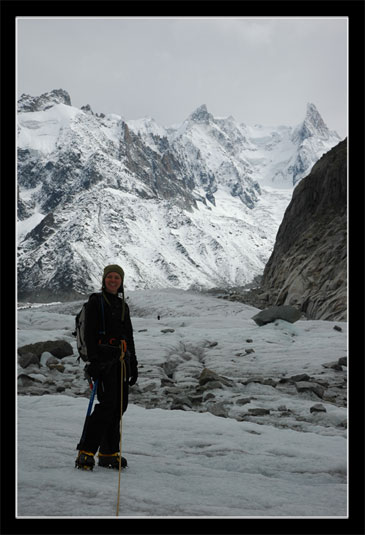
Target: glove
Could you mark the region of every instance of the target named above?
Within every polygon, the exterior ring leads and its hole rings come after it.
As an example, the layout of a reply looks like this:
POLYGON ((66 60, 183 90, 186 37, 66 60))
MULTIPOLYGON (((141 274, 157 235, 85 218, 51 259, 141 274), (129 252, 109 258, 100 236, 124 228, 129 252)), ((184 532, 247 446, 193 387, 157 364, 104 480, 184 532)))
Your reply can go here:
POLYGON ((93 359, 92 359, 89 364, 88 364, 86 369, 87 373, 91 376, 94 381, 99 377, 103 367, 97 357, 93 359))
POLYGON ((132 363, 131 366, 131 373, 129 381, 129 386, 133 386, 136 382, 138 378, 138 371, 137 364, 132 363))

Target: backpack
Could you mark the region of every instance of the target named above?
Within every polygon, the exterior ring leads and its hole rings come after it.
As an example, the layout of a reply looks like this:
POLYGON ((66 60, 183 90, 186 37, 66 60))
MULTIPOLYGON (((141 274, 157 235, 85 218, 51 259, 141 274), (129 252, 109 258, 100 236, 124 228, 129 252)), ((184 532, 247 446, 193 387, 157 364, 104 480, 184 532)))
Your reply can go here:
MULTIPOLYGON (((77 347, 79 354, 78 361, 82 360, 87 363, 88 361, 87 349, 85 339, 85 327, 86 307, 89 302, 85 302, 79 312, 75 318, 75 330, 72 334, 76 337, 77 347)), ((104 300, 102 294, 95 294, 100 296, 100 302, 102 315, 103 325, 103 330, 99 330, 99 334, 105 335, 105 328, 104 305, 104 300)))

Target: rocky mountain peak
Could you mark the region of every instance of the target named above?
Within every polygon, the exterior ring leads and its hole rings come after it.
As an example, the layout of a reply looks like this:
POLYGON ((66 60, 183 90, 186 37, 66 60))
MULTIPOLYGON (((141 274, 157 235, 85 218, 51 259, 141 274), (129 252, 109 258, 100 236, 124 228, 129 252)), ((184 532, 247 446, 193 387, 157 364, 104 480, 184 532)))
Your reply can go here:
POLYGON ((331 133, 319 112, 316 107, 313 103, 308 103, 307 106, 306 115, 304 121, 294 130, 292 140, 301 143, 307 139, 315 136, 321 139, 326 140, 330 139, 331 134, 335 134, 340 141, 339 135, 335 133, 331 133))
POLYGON ((213 119, 213 116, 208 112, 207 107, 205 104, 203 104, 195 110, 190 116, 190 120, 191 120, 198 123, 204 123, 208 124, 211 119, 213 119))
POLYGON ((56 104, 60 104, 61 103, 66 105, 71 106, 71 100, 70 96, 68 92, 62 89, 55 89, 51 91, 35 97, 23 93, 18 101, 18 112, 29 112, 44 111, 50 108, 56 104))
POLYGON ((329 133, 329 130, 323 119, 318 111, 316 107, 313 103, 308 103, 307 106, 306 116, 304 122, 311 134, 312 135, 315 133, 322 135, 324 137, 328 137, 329 133))
POLYGON ((91 115, 94 115, 94 113, 90 105, 89 104, 85 104, 87 105, 81 106, 81 110, 91 115))

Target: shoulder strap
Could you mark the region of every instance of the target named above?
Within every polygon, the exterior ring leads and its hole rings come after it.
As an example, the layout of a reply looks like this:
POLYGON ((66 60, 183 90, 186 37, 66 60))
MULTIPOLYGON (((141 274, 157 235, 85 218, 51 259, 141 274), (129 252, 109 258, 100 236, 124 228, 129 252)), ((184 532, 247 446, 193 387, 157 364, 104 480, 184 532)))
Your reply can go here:
POLYGON ((103 325, 103 330, 98 332, 100 333, 99 334, 105 335, 106 333, 105 326, 105 322, 104 305, 104 297, 102 292, 100 295, 99 293, 100 299, 101 309, 103 325))

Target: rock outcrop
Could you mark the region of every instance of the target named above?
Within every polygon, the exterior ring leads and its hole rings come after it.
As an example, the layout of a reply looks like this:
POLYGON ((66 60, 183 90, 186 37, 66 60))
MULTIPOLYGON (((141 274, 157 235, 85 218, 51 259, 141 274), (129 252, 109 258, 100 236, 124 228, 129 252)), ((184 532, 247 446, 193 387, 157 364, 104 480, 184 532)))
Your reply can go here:
POLYGON ((48 352, 55 357, 61 359, 65 357, 69 356, 73 354, 73 350, 71 345, 67 341, 63 340, 57 340, 53 341, 49 341, 39 342, 32 344, 28 344, 18 348, 18 353, 20 356, 29 355, 35 355, 39 359, 44 352, 48 352))
POLYGON ((50 108, 55 104, 62 104, 66 105, 71 106, 71 100, 70 96, 68 92, 62 89, 54 90, 47 93, 34 97, 23 93, 18 101, 18 112, 29 112, 44 111, 50 108))
POLYGON ((302 314, 296 307, 288 306, 278 306, 270 307, 261 311, 257 314, 251 318, 256 322, 257 325, 262 326, 280 319, 284 320, 288 322, 293 323, 299 320, 302 314))
POLYGON ((313 167, 310 174, 297 185, 278 232, 273 252, 265 268, 261 284, 260 295, 268 305, 293 305, 300 309, 309 319, 316 319, 345 321, 347 317, 347 140, 344 140, 323 156, 313 167))

